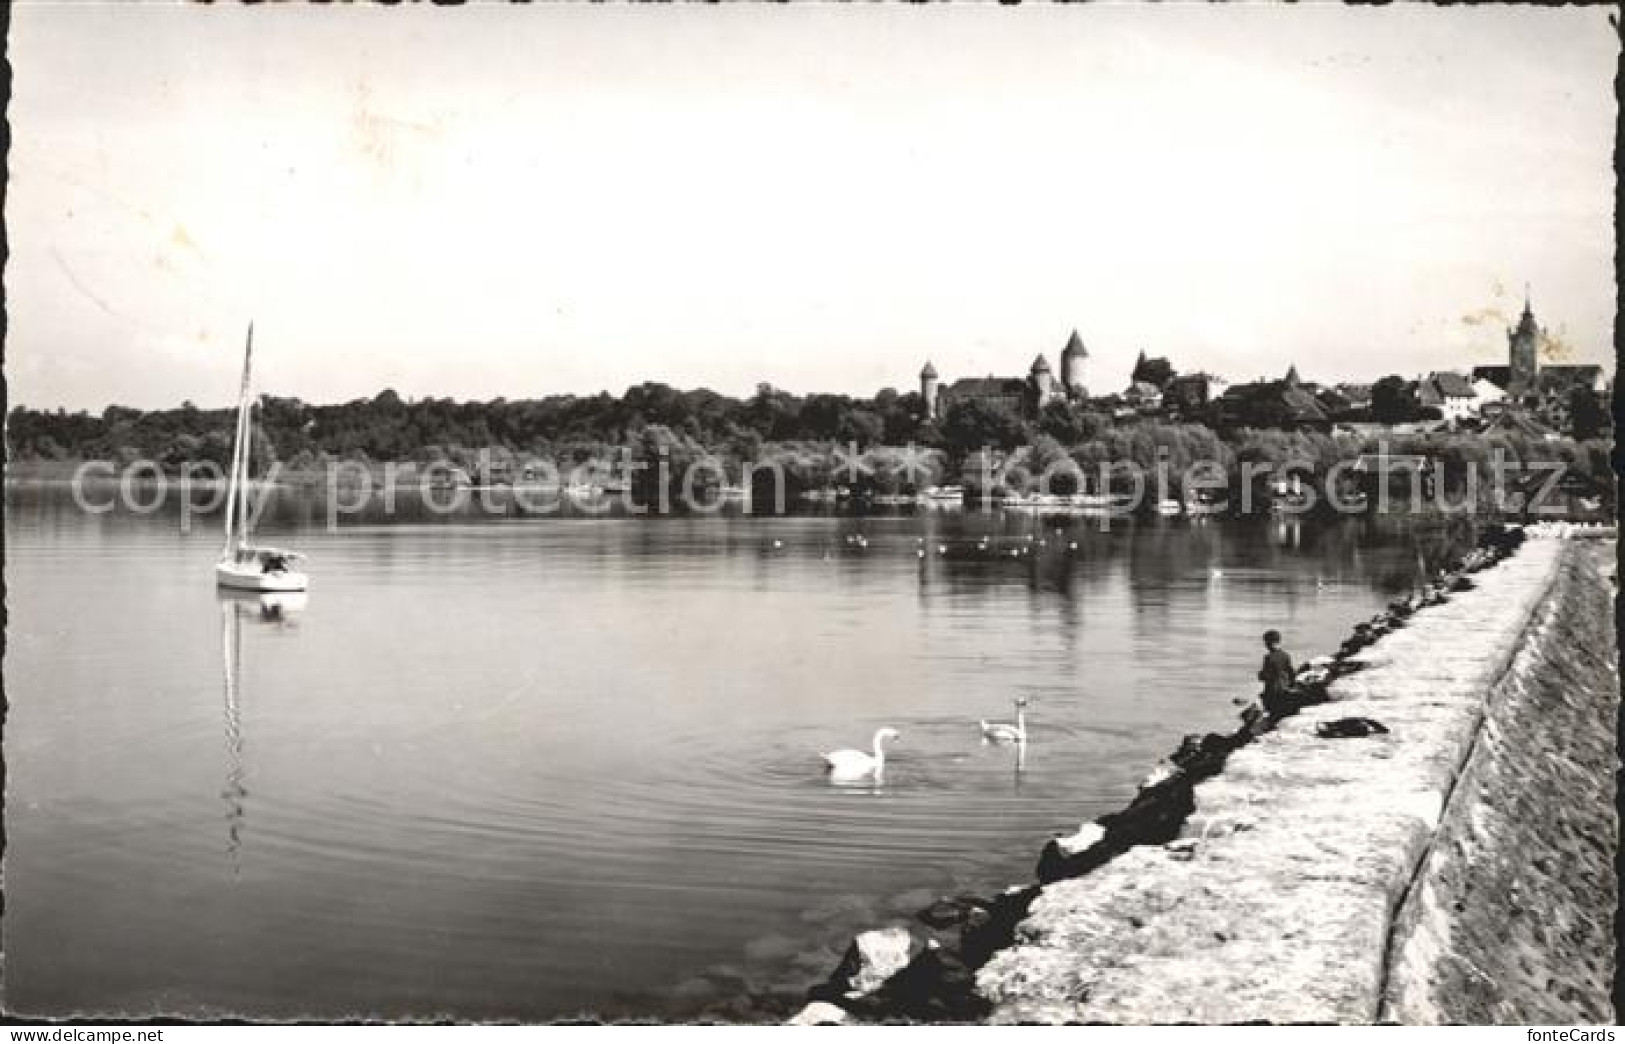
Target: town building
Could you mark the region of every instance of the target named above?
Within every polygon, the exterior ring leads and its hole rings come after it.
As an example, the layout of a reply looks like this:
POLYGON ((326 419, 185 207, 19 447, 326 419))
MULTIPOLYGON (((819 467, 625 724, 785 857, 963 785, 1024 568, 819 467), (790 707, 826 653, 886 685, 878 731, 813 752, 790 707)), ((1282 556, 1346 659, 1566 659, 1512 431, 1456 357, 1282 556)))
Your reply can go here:
POLYGON ((1143 383, 1153 385, 1160 393, 1175 374, 1173 367, 1166 357, 1149 358, 1142 348, 1138 355, 1130 377, 1130 384, 1143 383))
POLYGON ((1172 418, 1198 420, 1206 417, 1210 404, 1224 393, 1229 384, 1224 379, 1208 373, 1194 373, 1174 375, 1162 389, 1162 403, 1164 411, 1172 418))
POLYGON ((1217 401, 1217 422, 1223 428, 1274 428, 1305 431, 1328 431, 1331 426, 1330 418, 1317 400, 1315 390, 1317 386, 1302 381, 1294 364, 1282 380, 1263 380, 1230 386, 1217 401))
POLYGON ((1517 328, 1508 330, 1509 348, 1509 361, 1507 393, 1515 398, 1531 390, 1539 369, 1538 348, 1545 335, 1545 330, 1538 328, 1533 315, 1530 298, 1526 287, 1526 303, 1517 328))
POLYGON ((927 417, 933 419, 941 417, 957 402, 973 400, 997 404, 1022 416, 1035 416, 1052 401, 1082 401, 1089 394, 1083 383, 1085 364, 1089 353, 1075 329, 1061 352, 1061 375, 1058 380, 1043 353, 1035 357, 1026 377, 1009 377, 961 378, 945 386, 933 364, 928 361, 920 373, 920 393, 925 402, 927 417))
POLYGON ((1358 411, 1362 410, 1369 411, 1371 405, 1372 385, 1368 383, 1360 383, 1346 382, 1335 385, 1333 389, 1349 403, 1350 409, 1358 411))
POLYGON ((1479 410, 1481 414, 1493 407, 1497 407, 1506 399, 1506 393, 1502 387, 1487 379, 1480 377, 1475 377, 1472 382, 1474 394, 1479 404, 1479 410))
POLYGON ((1539 348, 1548 334, 1535 320, 1527 293, 1525 306, 1517 327, 1508 329, 1508 364, 1478 366, 1473 369, 1473 381, 1485 380, 1502 391, 1513 404, 1536 407, 1542 398, 1563 395, 1578 386, 1596 393, 1604 388, 1604 373, 1601 366, 1590 364, 1569 365, 1559 364, 1540 365, 1539 348))
POLYGON ((1127 407, 1140 414, 1151 414, 1159 412, 1163 405, 1163 393, 1156 385, 1146 381, 1138 380, 1132 382, 1122 395, 1122 399, 1127 407))
POLYGON ((1362 419, 1355 409, 1351 399, 1335 387, 1326 387, 1317 392, 1315 398, 1322 411, 1334 422, 1355 419, 1362 419))
POLYGON ((1321 388, 1315 392, 1315 400, 1321 409, 1333 423, 1364 422, 1370 419, 1371 385, 1345 383, 1321 388))
POLYGON ((1484 430, 1485 434, 1517 435, 1529 440, 1554 441, 1561 437, 1557 431, 1533 418, 1523 411, 1508 411, 1499 414, 1487 424, 1484 430))
POLYGON ((1525 397, 1531 412, 1547 425, 1564 432, 1572 432, 1574 425, 1573 413, 1576 395, 1592 397, 1591 410, 1605 417, 1609 411, 1602 397, 1605 382, 1601 367, 1593 365, 1570 366, 1548 366, 1541 369, 1533 391, 1525 397))
POLYGON ((1437 409, 1442 418, 1453 425, 1477 418, 1481 404, 1472 382, 1464 375, 1449 371, 1432 373, 1417 382, 1416 401, 1419 407, 1437 409))
MULTIPOLYGON (((1480 391, 1480 412, 1489 417, 1510 411, 1527 413, 1540 420, 1544 426, 1566 431, 1570 429, 1576 395, 1603 396, 1607 385, 1603 367, 1593 364, 1540 364, 1540 348, 1547 338, 1547 331, 1536 322, 1527 291, 1525 307, 1516 327, 1508 329, 1508 361, 1506 365, 1477 366, 1473 372, 1473 383, 1481 388, 1486 383, 1501 392, 1499 397, 1485 389, 1480 391)), ((1606 413, 1599 399, 1594 405, 1606 413)))
POLYGON ((1606 388, 1607 382, 1603 368, 1596 364, 1551 364, 1540 368, 1533 390, 1536 395, 1546 395, 1580 389, 1600 395, 1606 388))

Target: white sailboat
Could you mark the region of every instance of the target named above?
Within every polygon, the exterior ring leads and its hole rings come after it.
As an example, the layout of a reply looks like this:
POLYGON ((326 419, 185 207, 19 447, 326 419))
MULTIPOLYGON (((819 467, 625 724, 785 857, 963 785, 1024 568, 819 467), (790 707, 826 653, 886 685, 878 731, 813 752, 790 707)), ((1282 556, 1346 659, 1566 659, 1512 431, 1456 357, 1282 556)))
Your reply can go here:
POLYGON ((251 322, 248 332, 238 411, 236 432, 226 508, 226 541, 215 570, 218 585, 229 589, 265 592, 294 592, 307 590, 308 576, 294 566, 303 556, 292 551, 253 544, 250 539, 251 517, 247 501, 248 475, 252 428, 251 369, 253 327, 251 322))

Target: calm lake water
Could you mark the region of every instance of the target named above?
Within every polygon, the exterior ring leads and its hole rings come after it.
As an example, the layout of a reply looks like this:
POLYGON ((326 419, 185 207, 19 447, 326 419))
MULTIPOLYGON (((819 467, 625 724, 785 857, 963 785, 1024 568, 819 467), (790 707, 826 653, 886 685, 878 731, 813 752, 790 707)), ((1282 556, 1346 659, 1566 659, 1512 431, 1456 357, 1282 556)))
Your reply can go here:
POLYGON ((1080 523, 1026 560, 918 559, 915 544, 1033 535, 1031 518, 935 511, 902 517, 516 518, 363 517, 326 532, 319 503, 279 492, 260 535, 307 552, 314 581, 304 609, 277 612, 214 589, 219 523, 182 534, 173 504, 153 515, 80 513, 62 490, 7 489, 5 530, 8 600, 5 1002, 18 1012, 546 1020, 576 1015, 765 1018, 794 1008, 806 987, 829 973, 852 933, 911 913, 939 895, 1028 881, 1044 838, 1121 805, 1183 733, 1234 727, 1233 696, 1252 693, 1262 630, 1278 626, 1296 657, 1332 651, 1351 626, 1409 585, 1418 555, 1411 536, 1380 534, 1361 520, 1320 527, 1257 522, 1080 523), (820 772, 819 749, 867 745, 882 724, 902 730, 882 788, 833 786, 820 772), (1007 718, 1016 693, 1031 696, 1027 757, 979 742, 978 718, 1007 718))

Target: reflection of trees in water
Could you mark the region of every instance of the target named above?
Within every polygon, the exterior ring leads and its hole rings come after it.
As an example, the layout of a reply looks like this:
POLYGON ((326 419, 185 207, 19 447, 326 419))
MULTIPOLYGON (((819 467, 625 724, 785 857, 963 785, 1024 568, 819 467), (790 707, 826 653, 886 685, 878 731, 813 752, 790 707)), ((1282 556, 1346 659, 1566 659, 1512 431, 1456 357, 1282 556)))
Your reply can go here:
POLYGON ((1166 592, 1184 579, 1207 575, 1219 562, 1220 528, 1209 524, 1191 525, 1180 523, 1154 524, 1140 523, 1128 531, 1119 549, 1125 560, 1129 578, 1129 590, 1136 609, 1156 609, 1165 614, 1171 606, 1166 592))
POLYGON ((946 514, 933 512, 921 515, 921 538, 925 557, 919 562, 919 602, 928 611, 937 596, 972 596, 993 588, 1021 586, 1026 590, 1029 620, 1034 628, 1055 627, 1065 648, 1075 652, 1084 638, 1085 616, 1083 573, 1102 580, 1107 561, 1121 557, 1122 547, 1079 519, 1066 516, 1038 516, 1022 513, 986 513, 946 514), (986 538, 989 551, 977 551, 977 543, 986 538), (952 550, 947 558, 938 553, 944 545, 952 550))
POLYGON ((1295 564, 1315 563, 1318 573, 1341 572, 1359 567, 1362 550, 1393 547, 1394 538, 1374 533, 1364 519, 1340 519, 1328 521, 1315 519, 1270 518, 1234 521, 1226 549, 1228 561, 1235 567, 1291 573, 1295 564))
POLYGON ((1465 515, 1406 518, 1374 518, 1371 522, 1372 535, 1388 544, 1401 543, 1409 546, 1409 554, 1392 569, 1384 570, 1380 578, 1387 590, 1402 591, 1421 585, 1452 565, 1476 545, 1480 530, 1478 519, 1465 515))
POLYGON ((929 613, 933 599, 946 595, 956 600, 1019 584, 1027 588, 1030 619, 1034 628, 1055 629, 1065 648, 1076 653, 1086 641, 1090 605, 1121 597, 1131 609, 1135 627, 1150 633, 1172 617, 1179 607, 1226 600, 1226 586, 1239 583, 1278 601, 1283 612, 1324 597, 1321 587, 1342 584, 1365 586, 1389 596, 1410 592, 1423 574, 1436 572, 1471 547, 1477 535, 1470 519, 1440 517, 1403 526, 1375 518, 1277 518, 1114 522, 1102 532, 1099 519, 1004 513, 931 513, 918 516, 925 557, 918 562, 919 602, 929 613), (995 547, 1011 548, 1031 537, 1030 554, 1014 558, 975 551, 983 536, 995 547), (943 545, 958 552, 942 558, 936 550, 943 545))
POLYGON ((1084 617, 1082 600, 1079 596, 1074 581, 1074 575, 1071 567, 1060 570, 1056 591, 1059 596, 1056 601, 1060 631, 1066 651, 1074 658, 1083 639, 1084 617))
POLYGON ((1127 546, 1131 577, 1130 594, 1138 612, 1160 613, 1168 610, 1167 590, 1183 578, 1208 576, 1214 579, 1245 573, 1274 589, 1284 608, 1310 596, 1308 583, 1362 583, 1388 594, 1405 593, 1456 560, 1476 542, 1476 527, 1471 519, 1436 517, 1400 525, 1371 518, 1323 519, 1272 518, 1231 520, 1216 526, 1179 525, 1138 529, 1127 546))

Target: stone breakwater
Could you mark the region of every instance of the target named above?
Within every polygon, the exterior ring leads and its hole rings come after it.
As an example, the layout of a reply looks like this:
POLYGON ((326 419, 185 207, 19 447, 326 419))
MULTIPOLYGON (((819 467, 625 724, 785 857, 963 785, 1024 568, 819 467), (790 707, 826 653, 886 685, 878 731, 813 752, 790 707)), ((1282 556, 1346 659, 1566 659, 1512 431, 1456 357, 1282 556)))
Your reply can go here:
MULTIPOLYGON (((1615 658, 1611 634, 1573 624, 1587 613, 1608 620, 1606 584, 1579 562, 1599 560, 1599 542, 1533 538, 1499 530, 1434 585, 1357 628, 1336 656, 1312 661, 1300 675, 1296 706, 1277 720, 1250 706, 1235 734, 1188 737, 1128 806, 1044 847, 1033 883, 993 896, 944 899, 919 914, 924 931, 894 928, 861 935, 797 1021, 920 1019, 945 1021, 1158 1023, 1464 1021, 1487 1011, 1509 1018, 1537 1008, 1451 1007, 1450 996, 1470 976, 1491 996, 1497 957, 1514 960, 1564 1021, 1581 1021, 1606 1006, 1612 948, 1598 944, 1595 975, 1553 979, 1542 972, 1567 956, 1551 948, 1608 931, 1613 902, 1612 761, 1597 778, 1596 737, 1612 751, 1614 689, 1605 684, 1615 658), (1582 664, 1561 682, 1586 730, 1589 787, 1565 778, 1523 801, 1513 798, 1526 765, 1505 756, 1508 743, 1480 742, 1486 719, 1521 691, 1524 717, 1541 718, 1526 680, 1565 655, 1542 644, 1542 636, 1582 636, 1589 645, 1582 664), (1505 956, 1504 933, 1463 931, 1461 924, 1501 925, 1507 875, 1480 866, 1483 851, 1516 865, 1518 844, 1550 842, 1547 878, 1564 874, 1563 841, 1595 853, 1587 880, 1570 890, 1567 930, 1526 931, 1516 956, 1505 956), (1556 840, 1529 836, 1527 820, 1562 820, 1556 840), (1576 816, 1555 816, 1550 804, 1584 805, 1576 816), (1487 827, 1479 806, 1500 812, 1487 827)), ((1541 747, 1563 742, 1550 723, 1536 719, 1541 747)), ((1574 531, 1550 528, 1530 533, 1555 538, 1574 531)))
POLYGON ((1613 609, 1616 559, 1612 542, 1592 541, 1583 551, 1565 556, 1554 591, 1537 615, 1532 634, 1490 697, 1483 726, 1416 882, 1395 921, 1382 1019, 1404 1023, 1598 1024, 1615 1021, 1609 998, 1614 970, 1613 912, 1619 895, 1613 866, 1619 831, 1615 798, 1619 680, 1613 609))

